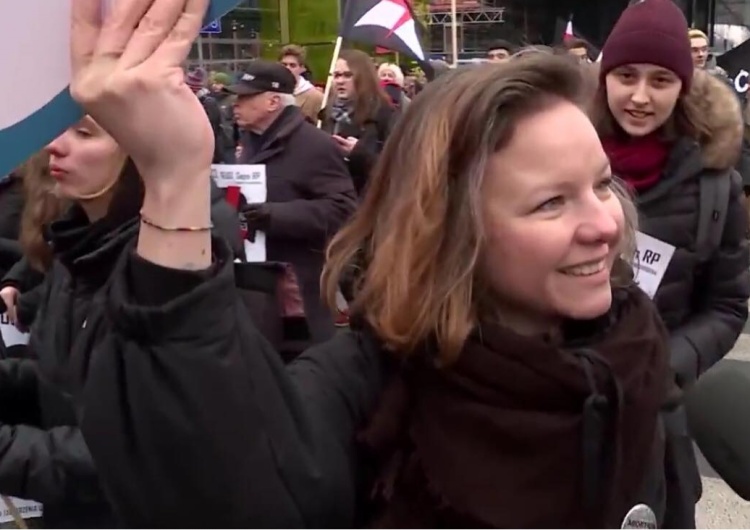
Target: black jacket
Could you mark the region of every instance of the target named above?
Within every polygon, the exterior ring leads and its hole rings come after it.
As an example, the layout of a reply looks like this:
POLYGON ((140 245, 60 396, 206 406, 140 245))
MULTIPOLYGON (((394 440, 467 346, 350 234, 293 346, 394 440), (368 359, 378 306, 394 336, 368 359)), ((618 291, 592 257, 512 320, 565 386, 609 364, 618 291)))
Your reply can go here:
MULTIPOLYGON (((731 175, 740 155, 743 126, 737 98, 724 82, 702 71, 696 71, 685 108, 700 114, 690 118, 706 127, 701 143, 685 138, 676 142, 659 184, 636 197, 640 218, 640 230, 676 248, 655 297, 659 312, 670 333, 671 362, 680 386, 690 386, 704 372, 720 360, 732 349, 747 320, 750 291, 750 257, 748 251, 748 221, 741 184, 731 175), (699 263, 696 251, 700 198, 700 179, 721 178, 733 180, 722 239, 718 249, 707 263, 699 263)), ((664 528, 695 528, 695 506, 702 494, 701 481, 684 413, 680 406, 664 413, 667 446, 665 464, 667 479, 667 505, 664 528)))
MULTIPOLYGON (((30 358, 0 361, 0 493, 38 501, 45 505, 44 518, 46 527, 79 527, 106 528, 114 525, 110 507, 100 486, 95 467, 78 425, 87 375, 96 347, 106 335, 108 326, 105 307, 108 278, 125 247, 135 240, 139 224, 136 210, 120 218, 108 218, 91 225, 81 210, 75 207, 62 219, 52 224, 49 231, 56 258, 42 285, 42 292, 30 343, 30 358)), ((235 214, 216 202, 212 211, 214 223, 228 231, 223 241, 239 238, 239 224, 235 214)), ((226 258, 232 262, 236 253, 230 250, 226 258)))
POLYGON ((348 158, 348 168, 356 190, 359 195, 363 194, 369 181, 370 174, 375 165, 393 126, 400 115, 400 111, 384 103, 379 106, 377 111, 360 126, 353 122, 337 125, 329 116, 324 123, 324 130, 331 134, 336 134, 345 138, 354 137, 359 140, 348 158))
POLYGON ((707 264, 697 263, 696 244, 700 198, 700 179, 721 178, 729 179, 740 154, 743 126, 735 95, 722 81, 702 73, 697 73, 689 96, 701 100, 702 119, 711 130, 702 144, 686 139, 676 142, 660 183, 636 198, 642 231, 677 248, 656 294, 655 301, 671 336, 672 364, 682 385, 691 385, 698 376, 724 357, 733 347, 747 320, 750 291, 750 255, 748 245, 748 220, 740 180, 736 179, 730 191, 730 200, 720 247, 707 264))
POLYGON ((20 178, 14 177, 10 178, 0 183, 0 238, 4 238, 14 240, 18 239, 20 228, 20 223, 24 202, 23 182, 20 178))
MULTIPOLYGON (((225 251, 216 248, 216 266, 202 274, 168 270, 127 255, 114 273, 106 303, 108 308, 107 334, 101 346, 102 354, 90 369, 85 396, 85 414, 82 427, 118 515, 125 526, 324 527, 353 526, 355 519, 358 465, 354 433, 367 422, 392 371, 379 347, 362 332, 349 331, 309 350, 286 368, 249 320, 225 251), (156 285, 181 285, 171 299, 157 295, 156 285)), ((647 488, 651 493, 643 501, 656 506, 664 491, 647 488)), ((655 485, 664 480, 660 468, 653 466, 655 485)))
POLYGON ((319 281, 323 266, 325 248, 330 239, 348 219, 356 208, 356 195, 341 152, 330 137, 305 120, 304 116, 297 107, 288 107, 262 136, 244 133, 241 164, 265 164, 267 174, 267 208, 270 215, 270 222, 267 232, 267 261, 291 263, 299 279, 307 322, 313 343, 323 342, 335 333, 333 315, 321 300, 319 281))

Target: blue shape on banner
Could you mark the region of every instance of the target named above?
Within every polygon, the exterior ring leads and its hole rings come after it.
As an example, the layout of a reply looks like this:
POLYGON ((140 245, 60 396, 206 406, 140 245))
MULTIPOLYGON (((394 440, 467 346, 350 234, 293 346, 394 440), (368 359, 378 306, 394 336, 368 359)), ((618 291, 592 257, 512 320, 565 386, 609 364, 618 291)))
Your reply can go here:
MULTIPOLYGON (((6 175, 58 136, 68 127, 81 118, 82 110, 72 99, 67 88, 46 104, 21 121, 0 131, 0 176, 6 175)), ((212 0, 205 18, 205 23, 207 27, 217 23, 220 18, 240 3, 240 0, 212 0)), ((15 50, 10 53, 29 53, 24 50, 15 50)), ((43 77, 40 82, 44 82, 43 77)))
POLYGON ((202 34, 220 34, 222 31, 221 19, 216 19, 204 27, 201 31, 202 34))

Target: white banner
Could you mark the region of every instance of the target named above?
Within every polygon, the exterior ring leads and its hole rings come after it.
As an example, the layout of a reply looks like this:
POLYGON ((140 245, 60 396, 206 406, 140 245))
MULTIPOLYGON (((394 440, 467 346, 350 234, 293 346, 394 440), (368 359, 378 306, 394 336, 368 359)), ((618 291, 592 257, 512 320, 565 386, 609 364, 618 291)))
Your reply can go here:
MULTIPOLYGON (((0 78, 0 176, 9 173, 79 119, 83 113, 70 97, 68 89, 71 77, 69 44, 71 0, 0 0, 0 18, 3 22, 3 29, 0 33, 0 66, 3 72, 0 78)), ((212 0, 205 20, 206 24, 218 19, 238 4, 240 0, 212 0)), ((103 0, 104 6, 110 0, 103 0)))

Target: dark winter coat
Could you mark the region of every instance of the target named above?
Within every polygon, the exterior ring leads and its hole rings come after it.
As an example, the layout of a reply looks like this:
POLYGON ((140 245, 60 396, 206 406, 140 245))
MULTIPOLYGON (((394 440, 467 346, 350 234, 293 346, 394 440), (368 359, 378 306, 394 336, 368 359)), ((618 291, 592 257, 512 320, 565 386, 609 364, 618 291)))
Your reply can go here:
POLYGON ((305 120, 304 116, 297 107, 288 107, 262 136, 254 136, 244 133, 241 164, 265 164, 267 177, 267 206, 271 221, 266 234, 267 262, 291 263, 299 279, 307 322, 312 342, 317 343, 329 339, 335 331, 333 315, 321 300, 319 282, 324 262, 324 251, 328 242, 355 210, 356 195, 341 152, 330 137, 305 120))
MULTIPOLYGON (((0 360, 0 493, 44 503, 44 518, 46 527, 110 528, 115 524, 110 507, 100 486, 95 467, 78 425, 89 365, 93 353, 106 337, 108 327, 105 304, 108 280, 117 261, 128 245, 134 243, 139 227, 137 210, 117 218, 105 218, 91 226, 80 208, 75 207, 62 219, 52 224, 48 232, 55 252, 55 260, 44 281, 37 314, 32 330, 29 358, 0 360)), ((240 228, 236 215, 222 202, 215 202, 212 209, 213 223, 226 231, 222 244, 238 239, 240 228)), ((228 250, 227 259, 232 262, 236 252, 228 250)), ((161 291, 164 286, 158 285, 153 288, 161 291)))
MULTIPOLYGON (((127 526, 320 527, 354 526, 360 467, 354 434, 366 424, 396 366, 389 366, 388 357, 365 332, 350 331, 315 347, 285 368, 277 355, 248 321, 247 310, 235 285, 233 268, 224 251, 216 253, 216 265, 202 274, 167 270, 134 258, 125 259, 113 275, 107 298, 107 338, 101 345, 101 354, 91 366, 86 390, 83 429, 121 523, 127 526), (155 283, 173 291, 168 285, 182 285, 170 300, 156 294, 155 283)), ((660 513, 663 473, 658 465, 648 465, 649 458, 661 459, 662 439, 652 430, 654 453, 646 449, 636 463, 643 468, 644 489, 617 497, 618 506, 644 501, 660 513)), ((640 304, 650 325, 637 328, 640 336, 649 327, 648 351, 659 352, 662 368, 647 378, 635 377, 637 387, 645 389, 654 384, 654 398, 661 397, 660 384, 668 383, 667 362, 661 328, 650 303, 640 304)), ((585 362, 563 356, 560 361, 584 391, 563 392, 572 402, 569 407, 552 400, 554 414, 580 416, 586 393, 585 362)), ((520 356, 504 360, 554 393, 573 388, 557 383, 555 374, 540 376, 537 369, 525 364, 520 356)), ((529 495, 530 505, 516 514, 516 505, 504 512, 508 522, 534 518, 533 505, 544 502, 529 495)), ((510 384, 499 399, 514 400, 529 390, 510 384)), ((548 478, 560 488, 580 487, 580 483, 569 476, 548 478)), ((643 420, 647 432, 657 419, 654 406, 643 420)), ((582 457, 574 437, 568 441, 571 459, 582 457)), ((568 419, 551 423, 578 432, 568 419)), ((465 437, 477 422, 468 422, 457 435, 465 437)), ((595 382, 605 374, 595 362, 595 382)), ((552 527, 578 519, 548 521, 552 527)), ((650 354, 629 360, 639 363, 652 358, 650 354)), ((621 395, 617 399, 632 421, 634 411, 627 412, 621 395)), ((475 442, 489 452, 486 438, 475 442)), ((603 480, 607 488, 620 482, 603 480)), ((483 395, 501 395, 485 390, 483 395)))
MULTIPOLYGON (((750 291, 750 256, 748 250, 748 223, 741 183, 733 169, 740 155, 743 126, 737 97, 723 81, 702 71, 696 71, 688 97, 692 102, 686 106, 701 114, 692 118, 707 125, 708 131, 700 138, 682 138, 675 143, 659 183, 636 197, 641 231, 676 248, 655 297, 655 303, 669 331, 672 367, 681 386, 690 386, 704 372, 720 360, 732 349, 747 320, 750 291), (722 239, 716 253, 705 263, 700 263, 696 251, 700 198, 700 179, 731 178, 730 196, 722 239)), ((683 411, 677 408, 665 416, 668 446, 666 464, 669 479, 666 528, 694 527, 695 506, 701 495, 701 481, 683 411)))
POLYGON ((11 177, 6 180, 0 182, 0 238, 14 240, 18 239, 20 231, 20 223, 24 202, 23 181, 19 178, 15 177, 11 177))
POLYGON ((384 103, 379 106, 377 111, 361 125, 353 122, 337 126, 329 116, 324 122, 323 129, 331 134, 336 134, 344 138, 353 137, 359 140, 348 157, 348 168, 356 190, 360 196, 364 193, 372 171, 394 124, 399 115, 399 110, 384 103))

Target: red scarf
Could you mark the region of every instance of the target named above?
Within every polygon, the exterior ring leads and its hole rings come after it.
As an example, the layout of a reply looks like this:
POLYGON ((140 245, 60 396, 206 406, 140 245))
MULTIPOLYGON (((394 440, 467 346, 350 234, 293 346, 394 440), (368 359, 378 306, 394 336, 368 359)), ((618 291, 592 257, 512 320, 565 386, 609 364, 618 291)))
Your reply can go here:
POLYGON ((670 152, 670 146, 655 134, 651 134, 643 137, 627 137, 613 136, 602 139, 603 147, 609 158, 613 172, 616 176, 626 181, 636 192, 642 192, 652 187, 660 180, 670 152))

